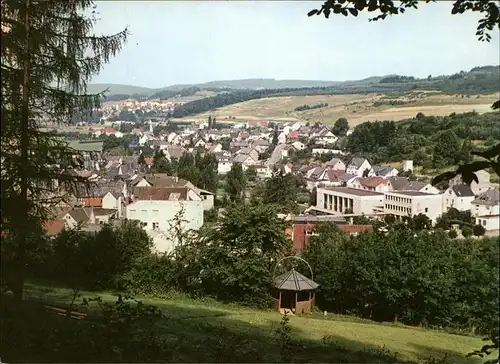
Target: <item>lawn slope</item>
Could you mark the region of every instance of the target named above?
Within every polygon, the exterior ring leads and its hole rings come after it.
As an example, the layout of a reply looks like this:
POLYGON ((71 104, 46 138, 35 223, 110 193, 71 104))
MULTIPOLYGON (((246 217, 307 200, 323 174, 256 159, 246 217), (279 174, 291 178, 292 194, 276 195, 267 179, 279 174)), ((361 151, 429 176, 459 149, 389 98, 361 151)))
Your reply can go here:
MULTIPOLYGON (((365 320, 335 315, 313 315, 304 317, 296 316, 290 318, 291 335, 294 343, 294 361, 301 362, 399 362, 418 360, 430 356, 441 358, 446 355, 449 363, 480 363, 481 360, 465 358, 465 354, 480 347, 482 342, 479 338, 453 335, 437 331, 391 324, 380 324, 365 320)), ((143 299, 144 303, 152 304, 160 308, 165 316, 162 328, 165 335, 182 347, 174 356, 175 361, 212 361, 216 347, 233 345, 236 352, 243 346, 249 346, 251 355, 238 358, 228 358, 237 361, 247 361, 274 362, 280 359, 280 345, 274 332, 279 326, 282 317, 278 312, 259 310, 221 303, 211 300, 194 300, 179 296, 172 296, 165 299, 143 299), (198 349, 189 351, 189 347, 198 349)), ((41 300, 56 304, 69 303, 72 296, 72 290, 37 284, 27 284, 26 298, 30 300, 41 300)), ((108 293, 99 293, 103 299, 112 301, 116 297, 108 293)), ((82 297, 94 297, 96 293, 82 292, 82 297)))

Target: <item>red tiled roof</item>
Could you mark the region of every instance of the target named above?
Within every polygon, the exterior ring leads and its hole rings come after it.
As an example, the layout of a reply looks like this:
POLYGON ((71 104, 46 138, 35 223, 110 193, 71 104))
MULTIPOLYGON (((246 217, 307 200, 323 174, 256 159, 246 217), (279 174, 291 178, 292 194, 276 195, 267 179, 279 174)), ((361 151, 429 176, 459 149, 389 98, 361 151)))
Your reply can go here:
POLYGON ((146 165, 147 165, 151 166, 153 163, 153 157, 145 157, 144 160, 146 165))
POLYGON ((51 220, 47 221, 42 224, 43 228, 47 231, 47 235, 52 236, 56 235, 61 231, 63 230, 65 223, 65 221, 60 219, 55 219, 57 220, 51 220))
POLYGON ((103 198, 95 197, 84 197, 86 198, 81 198, 80 200, 84 207, 102 207, 102 202, 103 198))
POLYGON ((134 190, 134 194, 137 200, 158 200, 162 201, 175 200, 187 200, 188 196, 189 188, 185 187, 170 188, 168 187, 136 187, 134 190))
POLYGON ((293 131, 289 133, 287 137, 291 139, 295 138, 299 138, 297 137, 301 134, 297 131, 293 131))
POLYGON ((327 171, 327 176, 329 181, 332 182, 337 182, 340 176, 344 174, 345 174, 345 172, 341 170, 337 170, 329 169, 327 171))
POLYGON ((360 184, 366 187, 371 187, 373 188, 378 186, 387 182, 388 181, 381 177, 368 177, 366 178, 359 178, 359 180, 360 184))

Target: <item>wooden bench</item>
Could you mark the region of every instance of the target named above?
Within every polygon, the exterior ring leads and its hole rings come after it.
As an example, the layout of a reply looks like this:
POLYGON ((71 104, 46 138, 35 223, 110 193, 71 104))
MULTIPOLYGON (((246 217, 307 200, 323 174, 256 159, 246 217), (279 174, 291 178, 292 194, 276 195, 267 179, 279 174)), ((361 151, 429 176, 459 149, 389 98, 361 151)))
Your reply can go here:
MULTIPOLYGON (((68 316, 68 311, 69 310, 56 307, 45 305, 44 307, 48 313, 49 312, 55 313, 62 316, 68 316)), ((69 317, 71 318, 80 320, 86 318, 87 314, 79 312, 73 311, 71 311, 69 317)))

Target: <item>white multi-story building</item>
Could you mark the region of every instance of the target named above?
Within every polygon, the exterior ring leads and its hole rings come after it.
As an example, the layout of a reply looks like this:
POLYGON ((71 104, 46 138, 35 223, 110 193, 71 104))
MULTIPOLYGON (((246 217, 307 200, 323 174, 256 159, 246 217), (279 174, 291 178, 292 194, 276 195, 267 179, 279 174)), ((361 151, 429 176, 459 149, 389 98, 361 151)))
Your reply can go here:
POLYGON ((346 187, 325 187, 317 189, 317 202, 316 209, 323 212, 338 215, 346 214, 346 211, 356 215, 372 215, 383 208, 384 194, 376 192, 364 190, 360 190, 346 187))
POLYGON ((426 193, 417 191, 397 191, 385 193, 384 206, 384 213, 402 217, 407 216, 413 216, 423 214, 427 216, 432 222, 434 224, 436 220, 443 212, 442 195, 426 193))
POLYGON ((150 187, 142 187, 137 194, 137 199, 126 207, 126 218, 132 220, 137 220, 141 222, 144 228, 153 239, 154 237, 155 249, 159 252, 168 252, 173 250, 177 243, 177 237, 173 232, 174 226, 178 223, 183 231, 193 230, 197 230, 203 225, 204 219, 204 214, 203 199, 188 187, 174 188, 150 187))

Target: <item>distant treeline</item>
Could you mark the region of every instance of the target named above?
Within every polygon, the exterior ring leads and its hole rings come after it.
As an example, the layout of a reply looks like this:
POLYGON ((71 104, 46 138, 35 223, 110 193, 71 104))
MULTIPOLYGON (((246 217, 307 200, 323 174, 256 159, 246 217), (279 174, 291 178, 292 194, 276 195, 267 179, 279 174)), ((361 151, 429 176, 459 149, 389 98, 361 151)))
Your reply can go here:
POLYGON ((414 82, 415 80, 415 78, 411 76, 402 76, 396 75, 394 76, 389 76, 384 78, 379 81, 379 83, 401 83, 414 82))
POLYGON ((294 108, 294 111, 302 111, 314 109, 326 107, 328 107, 328 103, 324 102, 322 103, 321 103, 310 105, 304 105, 294 108))

